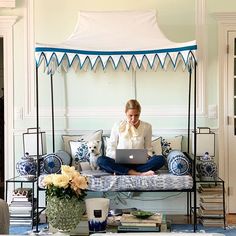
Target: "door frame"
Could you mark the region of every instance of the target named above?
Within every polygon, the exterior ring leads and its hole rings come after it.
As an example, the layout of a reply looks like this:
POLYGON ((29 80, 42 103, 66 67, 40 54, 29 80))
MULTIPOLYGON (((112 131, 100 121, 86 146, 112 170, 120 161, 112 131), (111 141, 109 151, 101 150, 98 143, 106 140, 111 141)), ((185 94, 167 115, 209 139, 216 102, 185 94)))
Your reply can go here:
POLYGON ((227 78, 228 74, 228 64, 227 60, 228 54, 227 55, 228 39, 228 31, 236 31, 236 13, 215 13, 214 16, 218 21, 218 81, 218 95, 219 93, 218 100, 219 108, 218 112, 219 122, 219 140, 218 144, 219 150, 219 176, 222 177, 225 182, 226 204, 226 212, 230 213, 228 208, 229 202, 228 194, 229 182, 229 155, 227 147, 228 147, 227 119, 228 112, 227 108, 228 102, 227 92, 228 80, 227 78))
POLYGON ((13 27, 18 17, 16 16, 0 16, 0 35, 3 39, 3 49, 4 65, 3 63, 4 69, 4 126, 4 159, 5 177, 4 175, 5 180, 10 178, 14 176, 14 168, 12 168, 14 165, 13 132, 13 110, 14 112, 13 106, 14 102, 13 97, 14 99, 13 82, 14 69, 13 56, 13 27))

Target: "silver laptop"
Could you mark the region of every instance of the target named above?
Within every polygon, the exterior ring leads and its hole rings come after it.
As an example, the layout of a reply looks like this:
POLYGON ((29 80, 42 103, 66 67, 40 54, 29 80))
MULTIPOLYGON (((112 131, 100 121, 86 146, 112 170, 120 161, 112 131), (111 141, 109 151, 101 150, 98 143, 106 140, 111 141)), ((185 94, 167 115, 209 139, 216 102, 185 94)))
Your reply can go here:
POLYGON ((115 162, 121 164, 145 164, 147 161, 148 154, 147 149, 116 149, 116 155, 115 162))

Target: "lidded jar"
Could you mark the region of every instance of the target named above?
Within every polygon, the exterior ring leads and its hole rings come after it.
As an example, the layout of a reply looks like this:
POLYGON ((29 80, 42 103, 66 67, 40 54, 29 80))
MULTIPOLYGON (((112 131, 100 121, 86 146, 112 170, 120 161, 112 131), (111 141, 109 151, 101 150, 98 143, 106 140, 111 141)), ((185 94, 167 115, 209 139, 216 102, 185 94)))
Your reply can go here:
POLYGON ((214 180, 217 176, 217 166, 215 162, 214 161, 213 157, 210 156, 208 152, 205 152, 205 153, 200 159, 197 164, 197 169, 199 176, 200 180, 206 181, 210 180, 214 180))
POLYGON ((37 166, 36 162, 32 156, 29 156, 29 153, 25 153, 25 154, 16 164, 16 169, 18 173, 22 176, 29 175, 36 175, 37 170, 37 166))

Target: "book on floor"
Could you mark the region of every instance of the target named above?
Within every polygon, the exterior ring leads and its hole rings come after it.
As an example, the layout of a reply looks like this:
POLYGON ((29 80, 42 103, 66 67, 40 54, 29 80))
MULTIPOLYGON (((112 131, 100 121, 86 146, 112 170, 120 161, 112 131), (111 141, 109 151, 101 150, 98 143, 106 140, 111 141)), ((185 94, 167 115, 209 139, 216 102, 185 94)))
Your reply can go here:
POLYGON ((160 232, 160 226, 128 226, 120 225, 122 226, 118 226, 117 231, 118 233, 125 232, 160 232))
POLYGON ((158 225, 162 223, 162 214, 158 213, 151 216, 146 219, 141 219, 136 217, 131 214, 123 214, 121 217, 120 221, 121 225, 127 226, 130 225, 135 226, 133 225, 140 226, 151 226, 156 227, 154 226, 158 225))

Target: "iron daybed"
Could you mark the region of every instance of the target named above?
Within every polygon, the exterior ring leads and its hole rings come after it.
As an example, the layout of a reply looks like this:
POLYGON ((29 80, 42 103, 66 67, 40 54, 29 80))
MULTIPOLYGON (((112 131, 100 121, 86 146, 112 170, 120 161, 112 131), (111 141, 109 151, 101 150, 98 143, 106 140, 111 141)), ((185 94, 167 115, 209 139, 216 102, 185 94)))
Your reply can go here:
MULTIPOLYGON (((47 45, 37 44, 35 49, 36 67, 36 102, 37 148, 37 159, 39 162, 39 117, 39 68, 43 61, 45 69, 50 76, 51 87, 52 149, 55 153, 54 100, 53 76, 58 68, 64 68, 66 72, 70 67, 82 69, 87 69, 88 65, 93 71, 100 65, 104 70, 110 63, 116 71, 119 65, 125 70, 132 70, 134 79, 136 82, 135 71, 148 68, 156 70, 159 65, 164 70, 169 62, 176 69, 180 61, 186 67, 189 74, 188 101, 188 127, 187 155, 192 161, 192 174, 190 181, 192 184, 175 189, 149 189, 145 188, 139 189, 131 189, 135 181, 145 182, 145 178, 130 178, 130 189, 122 189, 122 191, 176 191, 187 192, 188 211, 189 213, 191 198, 191 193, 193 193, 193 202, 194 232, 196 228, 197 219, 196 210, 197 205, 196 198, 196 175, 195 171, 196 161, 196 141, 193 148, 194 154, 189 156, 190 146, 190 142, 192 91, 193 93, 193 124, 192 129, 196 131, 196 89, 197 85, 196 76, 196 64, 195 52, 197 48, 195 41, 183 43, 175 43, 170 41, 163 35, 156 22, 156 14, 154 10, 149 11, 101 12, 81 12, 79 22, 74 32, 64 43, 53 45, 47 45), (132 31, 128 28, 123 27, 128 21, 132 26, 132 31), (101 34, 98 26, 102 26, 106 30, 101 34), (91 22, 98 25, 91 26, 91 22)), ((123 176, 116 177, 115 183, 119 185, 123 182, 123 176)), ((170 176, 166 176, 166 183, 170 181, 170 176)), ((39 189, 37 192, 37 200, 39 197, 39 189)), ((38 166, 38 174, 40 172, 39 165, 38 166)), ((110 177, 111 183, 114 177, 110 177)), ((39 217, 39 213, 37 209, 37 217, 39 217)), ((36 225, 36 231, 38 231, 38 225, 36 225)))

